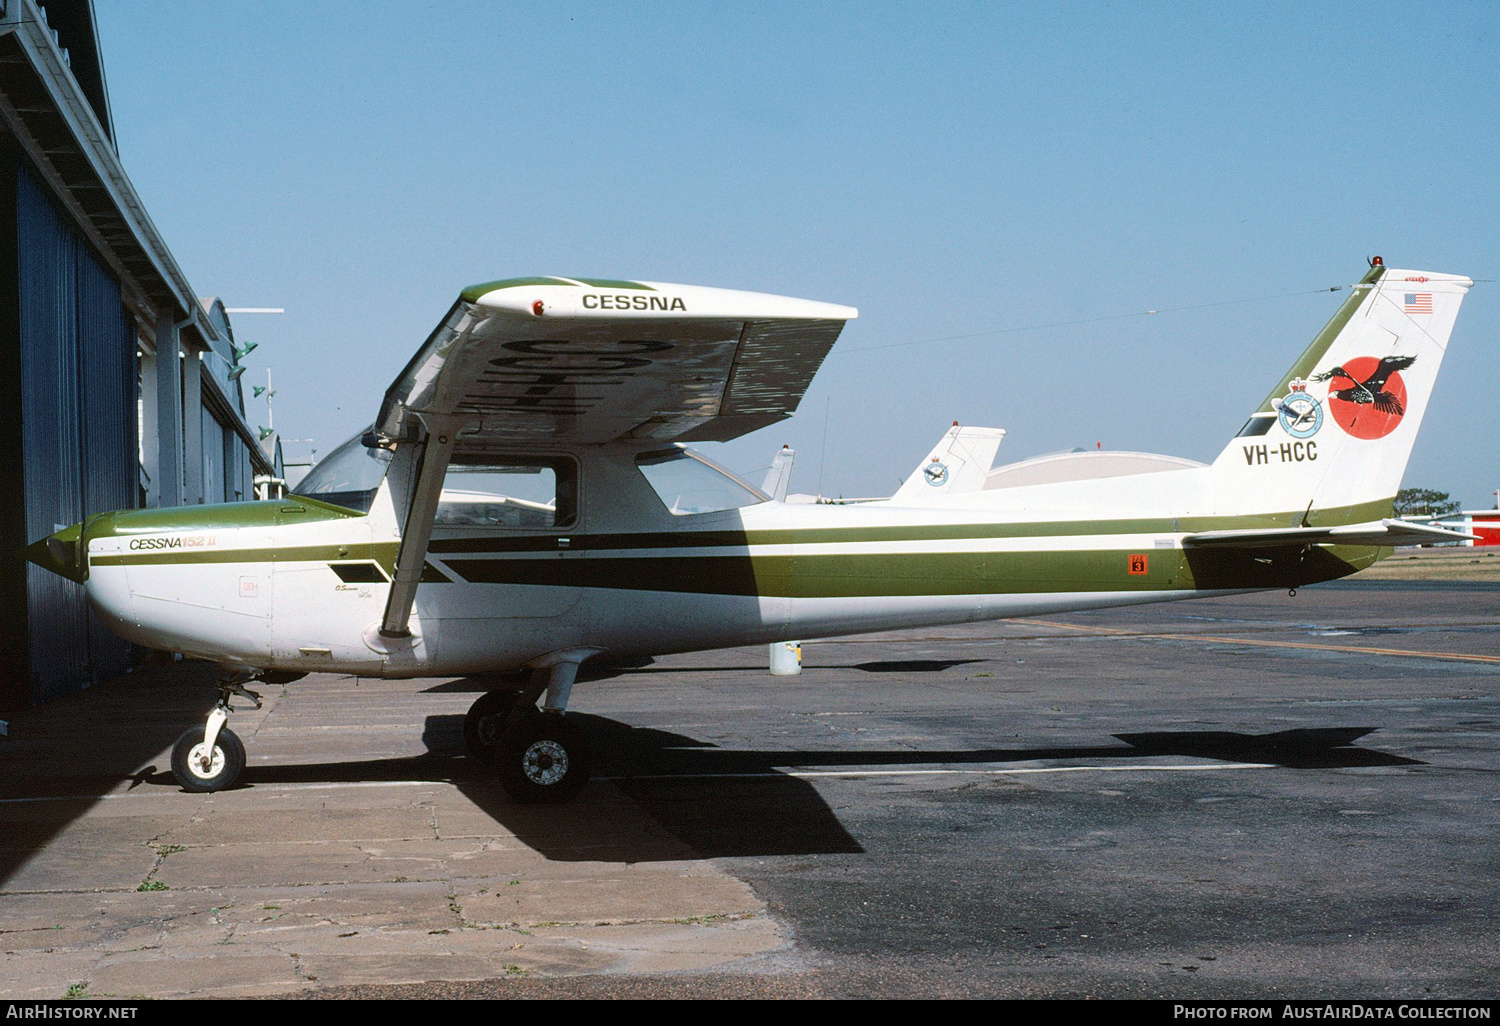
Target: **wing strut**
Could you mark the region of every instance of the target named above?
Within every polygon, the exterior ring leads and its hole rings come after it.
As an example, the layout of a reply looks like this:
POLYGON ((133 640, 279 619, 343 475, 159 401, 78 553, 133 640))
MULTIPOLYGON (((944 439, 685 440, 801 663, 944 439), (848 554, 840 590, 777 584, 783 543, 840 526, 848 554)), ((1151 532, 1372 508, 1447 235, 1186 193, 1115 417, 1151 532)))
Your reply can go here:
POLYGON ((385 638, 404 638, 410 636, 409 619, 423 571, 443 484, 456 439, 456 425, 428 423, 421 451, 410 497, 393 579, 379 633, 385 638))

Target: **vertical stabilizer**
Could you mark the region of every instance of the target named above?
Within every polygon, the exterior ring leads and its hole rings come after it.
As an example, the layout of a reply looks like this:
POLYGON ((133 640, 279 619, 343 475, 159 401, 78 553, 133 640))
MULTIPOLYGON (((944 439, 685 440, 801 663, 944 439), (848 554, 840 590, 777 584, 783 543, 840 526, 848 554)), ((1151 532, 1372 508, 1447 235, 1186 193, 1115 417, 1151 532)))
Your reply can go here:
POLYGON ((1389 515, 1461 303, 1472 281, 1464 276, 1383 268, 1377 260, 1373 267, 1214 463, 1215 505, 1224 513, 1299 510, 1312 525, 1346 516, 1364 520, 1389 515))
POLYGON ((956 422, 893 496, 891 502, 906 505, 919 505, 938 496, 981 491, 1006 431, 996 428, 962 427, 956 422))
POLYGON ((794 463, 795 451, 785 445, 777 453, 760 489, 777 502, 785 502, 791 473, 794 463))

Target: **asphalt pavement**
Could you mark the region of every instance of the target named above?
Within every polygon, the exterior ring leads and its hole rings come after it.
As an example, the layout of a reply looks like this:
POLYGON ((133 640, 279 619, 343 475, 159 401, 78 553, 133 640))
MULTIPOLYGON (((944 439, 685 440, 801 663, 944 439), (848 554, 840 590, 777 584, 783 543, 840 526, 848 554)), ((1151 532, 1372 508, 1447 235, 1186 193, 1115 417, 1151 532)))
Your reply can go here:
POLYGON ((1500 584, 1489 581, 1354 581, 1301 590, 807 643, 800 677, 770 677, 762 648, 663 657, 648 666, 603 668, 575 688, 572 708, 597 748, 596 778, 576 806, 538 811, 510 805, 481 765, 462 755, 461 716, 479 685, 471 681, 372 682, 330 677, 297 682, 261 712, 235 719, 251 756, 241 789, 208 798, 181 794, 165 771, 162 748, 211 703, 211 690, 179 664, 18 717, 0 751, 7 836, 0 843, 0 923, 26 908, 34 926, 0 933, 8 978, 31 981, 31 996, 82 984, 92 993, 302 994, 308 996, 933 996, 1494 998, 1500 971, 1500 861, 1495 840, 1500 810, 1500 584), (237 944, 277 971, 200 987, 237 944), (320 888, 358 916, 311 904, 293 924, 272 917, 320 888), (86 715, 110 703, 118 734, 86 715), (171 891, 136 891, 157 878, 171 891))

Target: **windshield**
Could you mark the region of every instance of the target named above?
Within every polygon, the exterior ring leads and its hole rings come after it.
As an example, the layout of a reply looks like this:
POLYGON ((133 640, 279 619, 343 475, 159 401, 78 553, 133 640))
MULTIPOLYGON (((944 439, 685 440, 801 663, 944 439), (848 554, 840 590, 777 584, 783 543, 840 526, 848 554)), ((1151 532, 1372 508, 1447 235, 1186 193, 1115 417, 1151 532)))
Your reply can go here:
POLYGON ((739 508, 767 501, 768 497, 697 453, 682 447, 640 455, 637 459, 638 468, 673 515, 687 515, 739 508))
POLYGON ((315 499, 335 505, 367 513, 389 468, 392 453, 384 449, 366 447, 362 442, 363 431, 341 445, 315 465, 295 489, 295 494, 315 499))

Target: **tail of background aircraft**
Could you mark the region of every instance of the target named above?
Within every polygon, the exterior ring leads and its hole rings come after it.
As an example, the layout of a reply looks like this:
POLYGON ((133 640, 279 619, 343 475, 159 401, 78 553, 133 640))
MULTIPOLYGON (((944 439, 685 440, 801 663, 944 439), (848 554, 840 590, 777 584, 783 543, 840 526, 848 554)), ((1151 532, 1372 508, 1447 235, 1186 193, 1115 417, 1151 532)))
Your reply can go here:
POLYGON ((921 504, 938 496, 982 491, 997 452, 1005 433, 1005 429, 961 426, 955 421, 952 427, 932 449, 928 458, 922 461, 890 500, 897 504, 921 504))
POLYGON ((1472 281, 1462 276, 1385 268, 1376 261, 1370 271, 1213 464, 1215 506, 1223 513, 1298 511, 1304 524, 1318 525, 1379 519, 1389 516, 1460 305, 1472 281))

